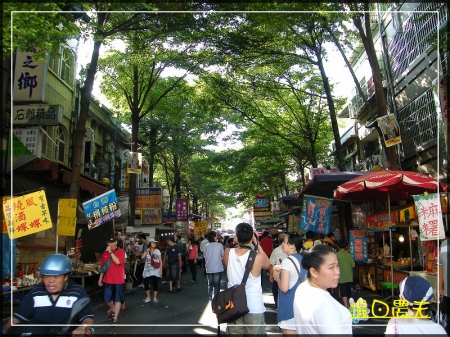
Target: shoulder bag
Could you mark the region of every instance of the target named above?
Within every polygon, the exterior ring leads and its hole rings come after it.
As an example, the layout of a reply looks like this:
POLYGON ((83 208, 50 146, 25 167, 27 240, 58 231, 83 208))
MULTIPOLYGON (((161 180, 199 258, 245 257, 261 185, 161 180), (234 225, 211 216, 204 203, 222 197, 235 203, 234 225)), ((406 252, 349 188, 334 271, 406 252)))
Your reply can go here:
POLYGON ((245 289, 245 285, 251 270, 253 266, 256 255, 256 251, 250 251, 250 253, 245 268, 245 272, 241 283, 233 286, 216 294, 212 302, 212 311, 216 314, 219 324, 232 322, 245 315, 249 312, 247 305, 247 299, 245 289))

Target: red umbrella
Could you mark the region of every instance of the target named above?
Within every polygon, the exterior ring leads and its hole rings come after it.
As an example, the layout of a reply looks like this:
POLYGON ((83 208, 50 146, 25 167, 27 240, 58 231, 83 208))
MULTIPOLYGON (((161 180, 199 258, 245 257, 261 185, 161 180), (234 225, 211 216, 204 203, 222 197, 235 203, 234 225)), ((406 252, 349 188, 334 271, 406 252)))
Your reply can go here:
MULTIPOLYGON (((426 192, 448 191, 448 186, 444 183, 440 182, 433 178, 421 173, 405 171, 377 171, 353 179, 339 186, 334 191, 334 197, 338 199, 365 200, 388 200, 388 213, 391 217, 390 204, 390 200, 405 200, 412 195, 422 194, 426 192)), ((391 282, 393 285, 393 265, 391 260, 391 282)), ((392 243, 392 224, 389 228, 390 239, 392 243)), ((391 285, 392 299, 394 296, 394 287, 391 285)))
POLYGON ((435 192, 439 189, 441 191, 447 191, 448 187, 445 183, 439 182, 435 179, 431 177, 421 173, 405 171, 379 171, 366 174, 348 181, 339 186, 334 192, 334 197, 338 199, 365 200, 404 200, 412 195, 421 194, 425 192, 435 192))

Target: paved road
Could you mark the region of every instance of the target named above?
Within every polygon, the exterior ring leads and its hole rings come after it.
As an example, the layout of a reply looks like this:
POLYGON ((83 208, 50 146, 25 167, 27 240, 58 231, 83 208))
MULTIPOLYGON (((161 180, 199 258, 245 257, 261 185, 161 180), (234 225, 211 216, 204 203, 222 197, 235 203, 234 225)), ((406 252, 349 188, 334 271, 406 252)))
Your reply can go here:
MULTIPOLYGON (((181 292, 166 293, 169 284, 161 284, 158 296, 159 303, 150 303, 144 304, 145 293, 143 288, 134 288, 126 293, 126 309, 119 314, 119 323, 113 327, 106 314, 107 307, 102 302, 102 294, 92 296, 92 304, 95 316, 95 334, 118 334, 122 335, 129 334, 153 334, 188 335, 192 334, 203 335, 217 335, 217 320, 211 309, 207 294, 207 278, 201 274, 201 269, 197 268, 197 282, 192 284, 190 271, 182 274, 182 288, 181 292)), ((276 312, 271 289, 271 284, 266 275, 263 280, 264 301, 267 309, 266 313, 267 333, 271 335, 282 335, 279 331, 276 323, 276 312)), ((354 326, 354 334, 380 334, 384 333, 386 321, 372 319, 367 322, 360 322, 354 326)), ((364 290, 358 294, 354 294, 356 298, 362 297, 370 302, 372 298, 380 298, 382 297, 364 290)), ((226 287, 225 273, 222 279, 221 290, 226 287)), ((225 334, 226 324, 221 324, 221 334, 225 334)))

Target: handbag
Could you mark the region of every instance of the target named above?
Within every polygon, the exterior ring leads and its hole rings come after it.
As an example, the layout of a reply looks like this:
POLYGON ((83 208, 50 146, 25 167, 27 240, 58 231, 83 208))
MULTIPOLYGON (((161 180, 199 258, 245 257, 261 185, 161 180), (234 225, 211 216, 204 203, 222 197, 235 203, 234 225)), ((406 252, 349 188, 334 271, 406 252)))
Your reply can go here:
POLYGON ((212 311, 216 314, 219 324, 232 322, 245 315, 249 312, 247 305, 247 299, 245 289, 245 285, 254 262, 256 255, 256 251, 250 251, 250 253, 245 268, 245 272, 241 283, 219 292, 214 298, 212 302, 212 311))
POLYGON ((156 269, 160 268, 161 264, 162 263, 158 260, 155 260, 153 257, 153 253, 151 256, 150 263, 152 267, 156 269))

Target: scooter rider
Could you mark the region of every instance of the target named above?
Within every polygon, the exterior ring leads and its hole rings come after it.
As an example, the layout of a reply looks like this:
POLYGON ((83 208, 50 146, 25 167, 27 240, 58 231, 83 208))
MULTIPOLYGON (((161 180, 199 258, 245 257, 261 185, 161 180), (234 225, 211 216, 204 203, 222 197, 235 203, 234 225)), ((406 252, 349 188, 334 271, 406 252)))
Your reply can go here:
MULTIPOLYGON (((9 319, 4 326, 4 330, 8 330, 12 324, 23 324, 32 323, 40 324, 67 325, 70 317, 73 304, 77 299, 89 296, 82 286, 69 279, 69 275, 72 269, 71 261, 66 255, 60 254, 53 254, 45 258, 39 270, 42 277, 43 283, 37 285, 31 289, 15 313, 13 313, 12 322, 9 319)), ((91 305, 88 305, 80 311, 76 317, 77 322, 71 322, 71 324, 81 324, 72 331, 72 335, 83 335, 90 332, 90 328, 94 321, 91 305)))

